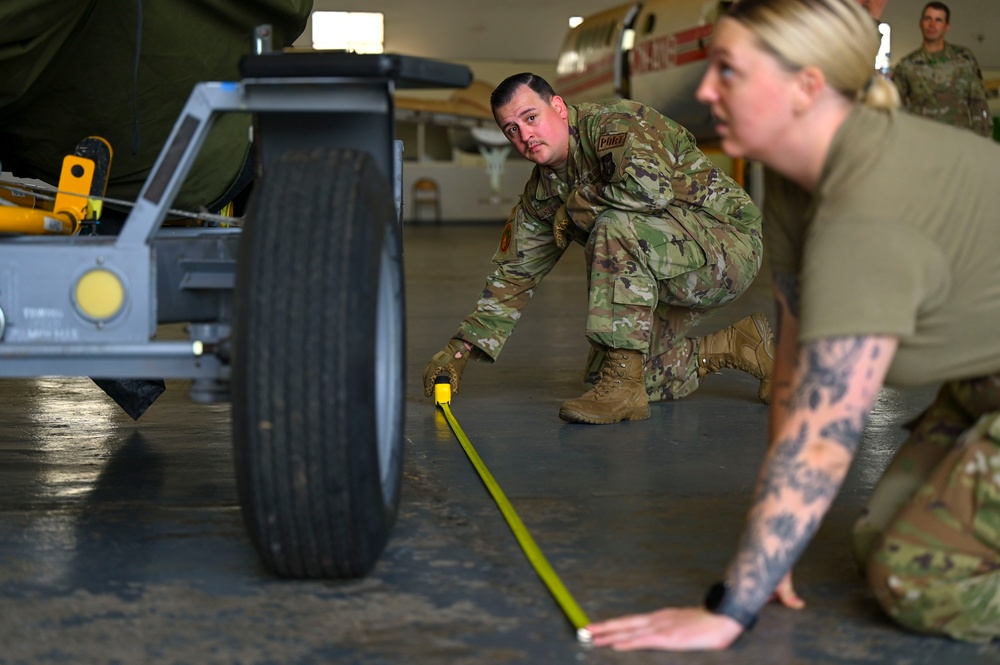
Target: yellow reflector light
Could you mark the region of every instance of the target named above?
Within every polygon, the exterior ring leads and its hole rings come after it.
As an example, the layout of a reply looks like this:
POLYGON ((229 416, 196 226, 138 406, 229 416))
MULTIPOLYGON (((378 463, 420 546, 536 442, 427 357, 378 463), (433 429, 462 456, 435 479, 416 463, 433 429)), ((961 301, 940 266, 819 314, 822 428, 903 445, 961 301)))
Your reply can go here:
POLYGON ((111 318, 121 310, 125 297, 124 285, 116 274, 106 269, 94 269, 84 274, 77 283, 75 291, 75 297, 78 308, 85 315, 96 320, 105 320, 111 318))

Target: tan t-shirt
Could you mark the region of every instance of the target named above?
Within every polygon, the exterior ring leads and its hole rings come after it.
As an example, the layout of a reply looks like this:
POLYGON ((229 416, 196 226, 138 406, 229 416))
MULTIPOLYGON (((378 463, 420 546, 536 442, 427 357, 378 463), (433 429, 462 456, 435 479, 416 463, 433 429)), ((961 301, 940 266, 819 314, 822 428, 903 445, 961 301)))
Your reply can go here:
POLYGON ((882 112, 858 105, 839 130, 831 148, 815 198, 775 173, 769 175, 766 185, 764 228, 766 247, 775 273, 799 274, 801 282, 800 340, 805 341, 827 337, 881 334, 898 336, 900 344, 886 383, 912 385, 985 375, 1000 371, 1000 176, 1000 145, 961 130, 898 112, 882 112))

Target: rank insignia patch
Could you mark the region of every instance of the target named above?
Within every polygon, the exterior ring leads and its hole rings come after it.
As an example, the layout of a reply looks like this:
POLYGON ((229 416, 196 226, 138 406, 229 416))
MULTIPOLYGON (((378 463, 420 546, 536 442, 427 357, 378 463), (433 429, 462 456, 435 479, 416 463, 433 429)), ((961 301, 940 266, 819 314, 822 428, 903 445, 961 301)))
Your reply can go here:
POLYGON ((617 171, 614 159, 613 153, 607 153, 600 158, 600 166, 602 175, 605 180, 610 182, 615 175, 617 171))

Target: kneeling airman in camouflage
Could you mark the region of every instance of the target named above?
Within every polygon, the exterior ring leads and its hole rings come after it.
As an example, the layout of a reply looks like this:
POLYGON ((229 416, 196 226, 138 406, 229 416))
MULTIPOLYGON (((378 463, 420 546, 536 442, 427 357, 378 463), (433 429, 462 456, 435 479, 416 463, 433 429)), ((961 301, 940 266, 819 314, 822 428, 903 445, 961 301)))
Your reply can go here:
POLYGON ((763 314, 754 314, 719 332, 698 339, 685 336, 704 311, 723 306, 740 296, 758 274, 762 259, 761 215, 744 190, 703 155, 688 131, 651 108, 624 99, 568 106, 541 77, 525 72, 508 78, 493 91, 490 104, 498 125, 515 148, 536 166, 518 203, 513 208, 493 260, 496 266, 477 302, 476 310, 465 319, 447 346, 432 358, 423 375, 428 397, 438 376, 448 374, 455 393, 468 358, 495 360, 539 283, 573 241, 583 245, 589 270, 586 334, 593 348, 585 377, 593 387, 581 397, 563 402, 559 415, 564 421, 599 424, 649 418, 649 401, 682 398, 697 389, 700 376, 725 368, 744 370, 760 380, 759 399, 770 402, 774 351, 771 330, 763 314))

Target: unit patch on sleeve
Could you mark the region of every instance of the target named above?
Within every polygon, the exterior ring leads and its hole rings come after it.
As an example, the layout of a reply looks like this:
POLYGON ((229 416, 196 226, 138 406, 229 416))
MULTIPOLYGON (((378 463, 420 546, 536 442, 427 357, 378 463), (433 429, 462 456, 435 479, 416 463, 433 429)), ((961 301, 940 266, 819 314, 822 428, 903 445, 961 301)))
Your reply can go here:
POLYGON ((516 211, 512 211, 512 215, 509 219, 503 230, 497 250, 492 259, 493 263, 500 265, 515 265, 519 263, 521 258, 519 255, 518 238, 519 230, 523 225, 523 212, 520 206, 517 206, 516 211))
POLYGON ((622 132, 622 133, 609 134, 601 136, 598 140, 597 148, 598 152, 609 150, 623 146, 625 144, 627 137, 627 133, 622 132))
POLYGON ((503 230, 498 251, 502 254, 506 254, 509 249, 512 237, 512 223, 508 222, 503 230))

